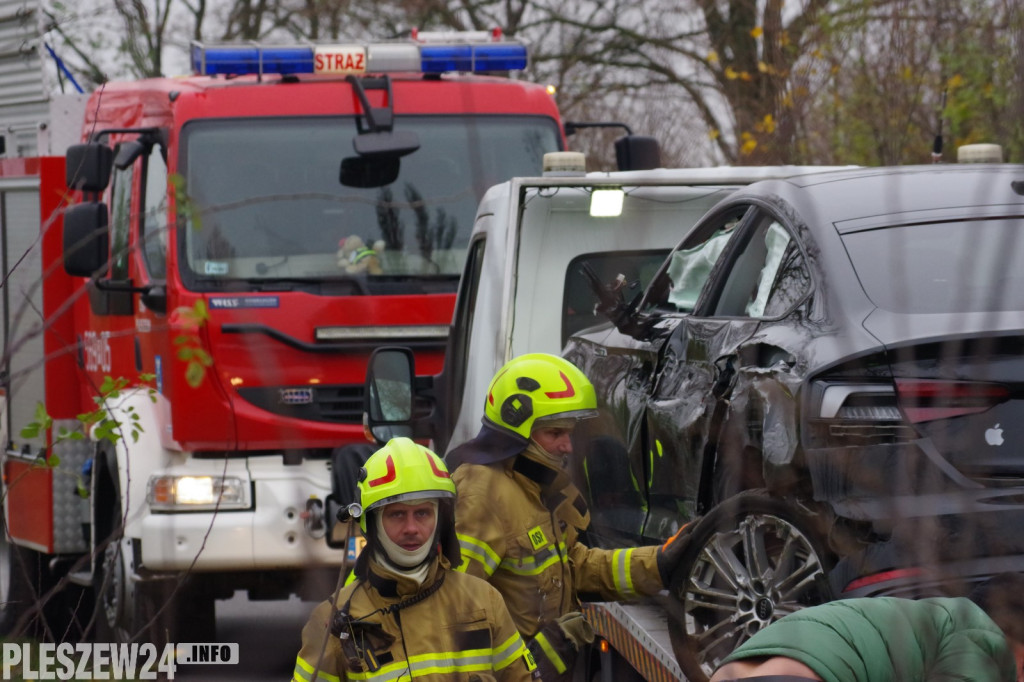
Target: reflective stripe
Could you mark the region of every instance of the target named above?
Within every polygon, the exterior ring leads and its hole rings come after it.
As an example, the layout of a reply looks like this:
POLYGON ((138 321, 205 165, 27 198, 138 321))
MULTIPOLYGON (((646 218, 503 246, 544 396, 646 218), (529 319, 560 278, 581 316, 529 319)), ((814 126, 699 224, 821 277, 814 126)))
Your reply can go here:
POLYGON ((617 592, 624 595, 631 595, 635 593, 635 588, 632 581, 631 572, 631 556, 633 548, 628 549, 621 549, 613 551, 612 558, 612 568, 614 584, 617 592))
POLYGON ((495 655, 493 649, 477 649, 458 652, 441 652, 410 656, 408 660, 396 661, 383 666, 375 672, 359 672, 347 671, 346 675, 349 680, 372 680, 376 682, 388 682, 408 677, 411 670, 413 677, 432 674, 442 674, 465 673, 483 671, 491 672, 495 670, 493 663, 495 655))
POLYGON ((293 680, 297 682, 309 682, 312 678, 314 671, 316 672, 317 679, 327 682, 340 682, 340 677, 318 670, 300 657, 297 656, 296 665, 293 672, 293 680))
POLYGON ((556 564, 560 561, 568 562, 564 543, 559 543, 560 553, 553 544, 533 555, 517 559, 507 557, 501 560, 499 568, 517 575, 538 575, 551 566, 556 564))
POLYGON ((492 666, 495 671, 502 670, 521 658, 525 660, 528 670, 533 670, 537 667, 532 661, 532 656, 529 655, 524 642, 518 632, 516 632, 497 648, 493 650, 492 659, 492 666))
POLYGON ((377 254, 375 250, 365 247, 363 247, 352 253, 351 260, 352 263, 357 263, 366 258, 372 256, 376 256, 377 254))
POLYGON ((555 668, 556 672, 560 674, 565 672, 567 668, 566 664, 554 649, 542 631, 536 635, 534 640, 540 647, 547 658, 551 661, 555 668))
MULTIPOLYGON (((460 544, 462 558, 474 560, 482 564, 488 576, 492 575, 499 565, 500 558, 489 545, 482 541, 467 535, 461 534, 456 534, 460 544)), ((465 573, 467 566, 465 561, 458 570, 465 573)))

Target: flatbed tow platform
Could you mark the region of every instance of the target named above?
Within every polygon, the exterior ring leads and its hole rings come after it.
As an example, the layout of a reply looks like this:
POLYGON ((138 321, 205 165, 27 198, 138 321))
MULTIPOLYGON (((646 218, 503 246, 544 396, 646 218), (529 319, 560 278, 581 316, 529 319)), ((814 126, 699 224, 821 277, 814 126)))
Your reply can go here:
POLYGON ((598 636, 603 638, 649 682, 674 682, 686 680, 678 664, 670 641, 668 618, 663 608, 648 604, 624 604, 612 602, 583 603, 583 610, 598 636))

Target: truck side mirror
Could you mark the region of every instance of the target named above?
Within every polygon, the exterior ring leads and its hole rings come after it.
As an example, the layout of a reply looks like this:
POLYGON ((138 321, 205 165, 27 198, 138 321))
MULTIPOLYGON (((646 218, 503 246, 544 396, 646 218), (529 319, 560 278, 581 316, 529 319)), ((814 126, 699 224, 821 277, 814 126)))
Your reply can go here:
POLYGON ((382 444, 395 437, 412 437, 415 371, 412 350, 405 348, 386 347, 376 349, 370 357, 366 382, 364 416, 368 433, 377 442, 382 444))
POLYGON ((108 186, 113 165, 113 151, 109 146, 99 143, 93 142, 85 144, 71 145, 68 149, 66 155, 66 184, 68 188, 88 192, 101 192, 108 186))
POLYGON ((106 203, 101 202, 86 202, 67 208, 64 215, 63 238, 63 257, 65 270, 70 276, 89 277, 106 267, 109 259, 108 215, 106 203))
POLYGON ((656 138, 648 136, 632 135, 627 135, 614 142, 618 170, 647 170, 661 167, 660 146, 656 138))

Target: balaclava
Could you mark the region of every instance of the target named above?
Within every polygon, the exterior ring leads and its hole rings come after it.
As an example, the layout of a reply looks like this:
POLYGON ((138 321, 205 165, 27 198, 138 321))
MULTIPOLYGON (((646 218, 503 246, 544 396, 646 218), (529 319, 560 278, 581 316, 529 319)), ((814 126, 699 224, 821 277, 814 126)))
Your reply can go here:
MULTIPOLYGON (((403 548, 389 538, 383 526, 383 518, 380 509, 374 516, 375 530, 381 550, 376 559, 393 571, 407 575, 422 583, 429 569, 428 557, 436 544, 437 530, 436 525, 432 536, 419 548, 411 551, 403 548)), ((429 502, 433 506, 436 520, 438 516, 438 500, 434 498, 403 501, 403 504, 416 505, 429 502)))

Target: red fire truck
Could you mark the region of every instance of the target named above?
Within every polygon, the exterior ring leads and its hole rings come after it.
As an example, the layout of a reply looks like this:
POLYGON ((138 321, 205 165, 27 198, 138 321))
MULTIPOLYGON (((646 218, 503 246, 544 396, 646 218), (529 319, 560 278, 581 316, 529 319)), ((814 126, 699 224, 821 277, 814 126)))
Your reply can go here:
MULTIPOLYGON (((514 175, 536 175, 544 153, 565 148, 565 130, 551 95, 541 86, 496 75, 526 67, 526 48, 497 35, 473 33, 369 45, 276 47, 192 45, 193 77, 104 84, 89 96, 79 143, 62 156, 0 165, 0 189, 25 177, 38 188, 38 223, 4 222, 4 232, 33 235, 3 242, 4 281, 21 282, 5 299, 4 363, 10 440, 3 466, 10 570, 1 573, 6 591, 4 623, 36 618, 42 591, 52 637, 61 638, 70 614, 84 622, 82 603, 94 597, 97 628, 111 638, 164 638, 186 628, 191 641, 211 641, 215 600, 245 589, 251 598, 324 597, 348 553, 328 547, 321 509, 331 489, 331 450, 361 440, 365 367, 371 350, 383 343, 412 346, 423 374, 438 373, 477 203, 485 188, 514 175), (23 241, 32 258, 22 259, 9 246, 23 241), (78 584, 85 599, 66 597, 78 584), (82 417, 100 409, 101 422, 82 417)), ((620 150, 639 167, 648 139, 625 138, 620 150)))

